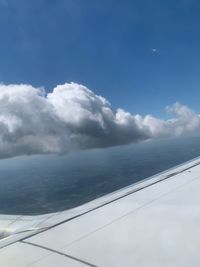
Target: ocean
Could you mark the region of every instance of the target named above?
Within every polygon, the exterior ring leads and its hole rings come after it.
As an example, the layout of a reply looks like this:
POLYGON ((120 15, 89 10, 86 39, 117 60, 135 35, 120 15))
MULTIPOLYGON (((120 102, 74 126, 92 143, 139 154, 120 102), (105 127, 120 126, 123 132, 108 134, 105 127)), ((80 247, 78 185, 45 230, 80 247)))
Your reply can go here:
POLYGON ((7 159, 0 159, 0 214, 19 214, 28 215, 43 214, 65 210, 75 207, 106 194, 129 185, 196 157, 200 155, 200 137, 194 136, 192 137, 166 139, 150 141, 129 145, 110 148, 89 150, 72 152, 66 155, 45 155, 23 156, 7 159))

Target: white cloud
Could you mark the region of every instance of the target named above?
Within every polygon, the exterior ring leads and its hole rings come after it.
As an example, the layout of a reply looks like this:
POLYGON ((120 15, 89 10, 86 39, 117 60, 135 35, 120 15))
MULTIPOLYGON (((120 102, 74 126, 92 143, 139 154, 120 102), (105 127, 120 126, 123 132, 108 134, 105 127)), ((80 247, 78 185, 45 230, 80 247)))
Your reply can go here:
POLYGON ((132 143, 148 139, 173 136, 178 136, 195 132, 200 130, 200 117, 187 107, 178 103, 166 109, 175 114, 175 118, 168 120, 162 120, 149 115, 143 117, 139 115, 133 115, 121 109, 113 110, 110 103, 104 98, 95 94, 84 86, 74 83, 66 84, 57 86, 51 93, 46 94, 44 88, 35 88, 30 85, 0 85, 0 156, 1 158, 27 154, 54 153, 65 153, 73 149, 84 149, 96 147, 105 147, 132 143))

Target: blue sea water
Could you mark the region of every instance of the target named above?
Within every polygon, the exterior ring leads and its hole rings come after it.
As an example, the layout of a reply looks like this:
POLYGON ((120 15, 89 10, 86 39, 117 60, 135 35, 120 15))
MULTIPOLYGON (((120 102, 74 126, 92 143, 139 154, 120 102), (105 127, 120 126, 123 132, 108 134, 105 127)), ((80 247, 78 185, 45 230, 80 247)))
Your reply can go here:
POLYGON ((22 156, 14 158, 0 160, 0 214, 40 214, 69 209, 111 192, 158 173, 176 165, 184 162, 200 155, 200 137, 194 137, 167 139, 144 142, 138 144, 102 149, 95 149, 91 150, 74 152, 67 155, 50 155, 22 156))

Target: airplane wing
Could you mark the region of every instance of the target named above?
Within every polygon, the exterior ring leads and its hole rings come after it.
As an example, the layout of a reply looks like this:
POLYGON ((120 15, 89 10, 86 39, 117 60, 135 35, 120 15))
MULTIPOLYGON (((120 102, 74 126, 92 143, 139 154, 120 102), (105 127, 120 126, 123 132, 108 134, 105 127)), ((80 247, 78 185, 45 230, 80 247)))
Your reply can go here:
POLYGON ((0 266, 7 267, 23 267, 27 266, 40 267, 85 267, 89 266, 108 267, 149 267, 172 266, 177 267, 200 266, 200 190, 200 157, 148 179, 147 179, 73 209, 62 212, 39 216, 0 216, 0 266))

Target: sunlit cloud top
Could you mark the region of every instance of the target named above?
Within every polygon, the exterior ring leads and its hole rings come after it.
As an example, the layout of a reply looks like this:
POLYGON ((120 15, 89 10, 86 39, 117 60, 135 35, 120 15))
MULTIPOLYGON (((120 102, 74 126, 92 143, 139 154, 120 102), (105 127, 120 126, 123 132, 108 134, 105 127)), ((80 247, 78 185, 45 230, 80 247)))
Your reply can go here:
POLYGON ((138 114, 134 115, 120 108, 114 110, 108 100, 101 96, 95 94, 85 86, 75 83, 64 83, 66 84, 56 86, 51 93, 46 93, 45 88, 36 88, 30 85, 20 85, 14 84, 8 85, 0 84, 0 157, 2 158, 20 155, 51 153, 66 153, 75 149, 84 149, 115 146, 133 143, 145 140, 159 138, 184 135, 197 132, 200 128, 200 117, 187 107, 177 103, 170 107, 167 107, 167 111, 175 115, 171 119, 165 120, 160 119, 148 114, 144 116, 138 114))

